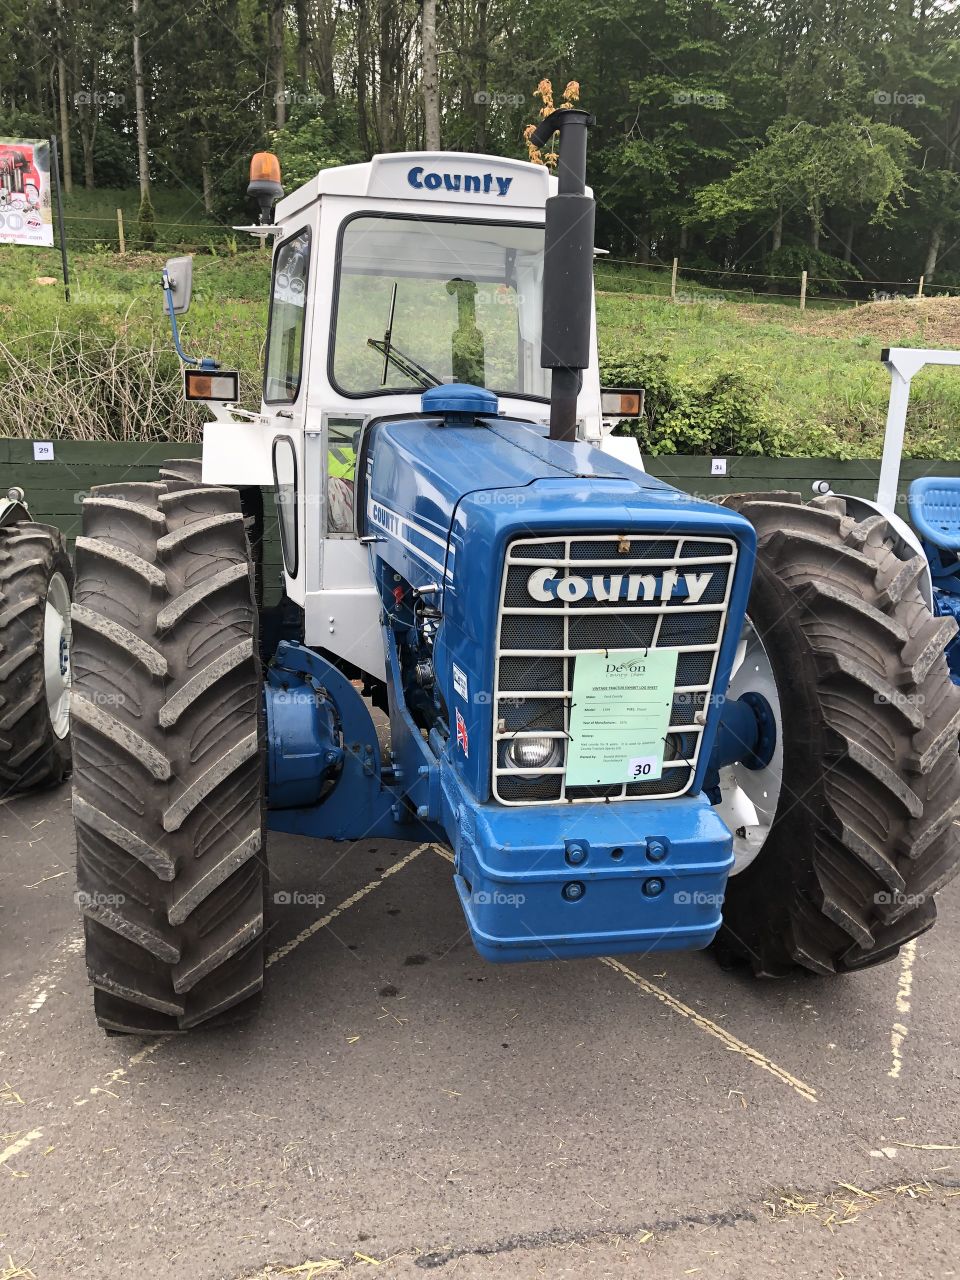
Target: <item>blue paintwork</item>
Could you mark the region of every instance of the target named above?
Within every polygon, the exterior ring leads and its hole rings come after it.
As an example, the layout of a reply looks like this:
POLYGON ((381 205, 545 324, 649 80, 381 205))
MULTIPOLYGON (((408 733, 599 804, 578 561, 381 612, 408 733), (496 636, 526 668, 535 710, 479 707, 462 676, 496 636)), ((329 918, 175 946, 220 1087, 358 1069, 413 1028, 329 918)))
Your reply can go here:
POLYGON ((533 424, 472 416, 465 426, 459 389, 453 389, 457 407, 445 418, 379 421, 370 428, 363 532, 377 539, 370 543, 371 574, 380 591, 391 716, 391 764, 384 766, 367 707, 346 678, 302 645, 280 644, 270 674, 271 689, 303 694, 307 708, 270 693, 270 804, 293 798, 297 807, 271 810, 272 828, 352 840, 368 835, 442 840, 455 850, 455 883, 474 942, 483 956, 497 961, 706 946, 719 928, 723 889, 733 860, 731 835, 701 791, 720 717, 716 701, 711 705, 692 793, 676 800, 505 806, 491 800, 493 666, 501 574, 507 541, 514 537, 614 533, 728 536, 740 546, 715 692, 725 690, 752 576, 756 537, 750 523, 731 510, 699 502, 585 444, 553 441, 533 424), (429 654, 421 642, 424 604, 439 613, 432 653, 435 681, 412 678, 429 654), (325 779, 343 770, 318 804, 302 804, 311 751, 325 779), (342 725, 344 760, 326 765, 334 723, 342 725), (454 686, 454 663, 468 682, 454 686), (463 734, 450 731, 455 716, 463 734))
POLYGON ((488 171, 481 175, 456 172, 426 170, 422 164, 410 168, 407 173, 408 184, 416 190, 436 191, 442 188, 451 192, 462 192, 466 195, 485 195, 494 194, 499 198, 506 197, 514 178, 501 176, 488 171))
MULTIPOLYGON (((937 616, 952 617, 960 625, 960 593, 946 592, 934 584, 933 596, 934 610, 937 616)), ((960 629, 946 647, 945 653, 951 677, 954 684, 960 685, 960 629)))
POLYGON ((762 695, 755 692, 748 692, 736 699, 724 699, 721 706, 717 733, 711 758, 711 772, 740 761, 752 769, 762 769, 770 763, 776 746, 776 721, 770 705, 762 695))
POLYGON ((465 419, 471 421, 481 415, 496 416, 498 412, 498 400, 495 393, 486 389, 463 383, 450 383, 431 388, 424 392, 421 398, 421 405, 423 413, 442 415, 448 424, 465 419))
POLYGON ((269 828, 335 840, 383 836, 399 839, 417 838, 410 825, 399 822, 398 794, 387 787, 376 729, 366 704, 346 677, 321 656, 297 643, 281 642, 268 670, 265 697, 267 715, 269 828), (335 785, 321 802, 319 796, 326 782, 340 769, 335 785), (338 729, 344 747, 333 752, 333 728, 338 729))
POLYGON ((441 772, 444 819, 455 853, 455 882, 475 947, 487 959, 495 962, 572 957, 655 950, 698 949, 709 945, 720 925, 724 887, 733 862, 732 836, 704 795, 638 803, 507 807, 492 803, 478 805, 457 774, 447 766, 441 772), (582 895, 572 902, 563 893, 570 884, 582 886, 582 895))
MULTIPOLYGON (((511 537, 585 533, 657 533, 730 536, 739 544, 740 554, 731 594, 730 621, 719 656, 716 690, 725 690, 751 585, 756 535, 748 520, 732 510, 696 500, 585 443, 550 441, 545 430, 527 423, 501 420, 469 426, 441 426, 438 420, 400 420, 375 425, 363 532, 384 539, 371 547, 372 556, 414 588, 442 588, 428 597, 444 614, 433 655, 438 681, 448 708, 459 709, 468 730, 470 752, 455 759, 459 774, 481 801, 490 796, 494 643, 501 574, 506 544, 511 537), (453 664, 468 675, 469 699, 458 698, 453 687, 453 664), (495 477, 495 485, 478 486, 484 476, 495 477)), ((710 707, 693 790, 701 790, 719 718, 719 706, 710 707)))
MULTIPOLYGON (((348 681, 319 656, 301 646, 283 644, 270 675, 298 689, 293 673, 308 673, 344 710, 344 740, 348 745, 343 774, 324 802, 312 807, 269 811, 269 828, 314 837, 357 840, 378 835, 407 840, 440 840, 454 848, 455 884, 475 946, 486 959, 496 962, 572 957, 637 951, 701 948, 709 944, 719 927, 723 890, 733 860, 731 835, 704 796, 629 805, 629 824, 622 806, 600 804, 505 807, 490 801, 480 804, 454 768, 451 744, 426 744, 403 705, 393 717, 392 743, 397 766, 395 783, 386 786, 373 725, 366 707, 348 681), (582 895, 573 902, 563 895, 569 884, 582 886, 582 895), (346 730, 351 716, 360 732, 356 742, 346 730)), ((393 681, 399 680, 396 647, 390 639, 393 681)), ((281 781, 271 775, 268 790, 272 807, 281 781)), ((271 746, 271 771, 279 757, 271 746)))
POLYGON ((344 752, 338 740, 336 707, 323 687, 323 678, 329 675, 321 658, 304 649, 305 661, 297 669, 290 665, 290 656, 283 645, 267 671, 264 695, 268 758, 268 804, 276 810, 319 804, 326 778, 342 764, 344 752), (310 667, 315 663, 319 668, 315 675, 310 667))

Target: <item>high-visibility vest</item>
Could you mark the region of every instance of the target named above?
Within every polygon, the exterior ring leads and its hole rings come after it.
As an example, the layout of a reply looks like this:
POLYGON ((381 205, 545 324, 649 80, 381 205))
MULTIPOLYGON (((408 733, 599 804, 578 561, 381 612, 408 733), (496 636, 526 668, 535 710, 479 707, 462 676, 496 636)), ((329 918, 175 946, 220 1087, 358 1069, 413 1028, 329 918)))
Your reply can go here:
POLYGON ((328 473, 330 477, 353 479, 356 465, 356 454, 355 449, 328 444, 328 473))

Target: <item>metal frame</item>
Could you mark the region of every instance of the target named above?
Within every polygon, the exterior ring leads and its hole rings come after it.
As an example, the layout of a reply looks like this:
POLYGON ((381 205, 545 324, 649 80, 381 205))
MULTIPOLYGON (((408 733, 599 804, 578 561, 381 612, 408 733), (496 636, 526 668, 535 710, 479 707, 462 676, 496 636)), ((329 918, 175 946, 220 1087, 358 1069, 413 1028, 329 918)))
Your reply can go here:
MULTIPOLYGON (((522 769, 498 765, 499 743, 523 737, 548 737, 568 740, 574 659, 584 650, 569 647, 570 617, 591 616, 649 615, 657 618, 650 648, 657 648, 664 617, 701 613, 720 613, 717 637, 713 644, 670 645, 681 653, 713 653, 708 681, 697 685, 675 685, 674 693, 710 695, 716 682, 718 657, 725 636, 726 622, 738 558, 736 543, 730 538, 694 534, 675 534, 677 545, 674 556, 644 559, 633 554, 618 559, 574 560, 571 555, 571 542, 611 542, 611 534, 589 535, 580 534, 544 535, 513 540, 507 550, 501 579, 496 636, 492 772, 494 798, 501 804, 526 807, 561 803, 597 804, 597 797, 567 797, 566 760, 559 766, 522 769), (707 604, 673 605, 665 601, 657 605, 581 606, 564 601, 558 606, 511 606, 504 604, 510 566, 529 568, 547 567, 586 572, 607 569, 624 573, 652 572, 665 569, 695 569, 702 565, 729 565, 723 601, 707 604), (500 698, 561 699, 565 708, 563 730, 498 731, 500 698), (500 685, 500 657, 565 659, 564 689, 552 690, 501 690, 500 685), (513 615, 563 617, 564 645, 562 649, 505 649, 500 646, 502 619, 513 615), (503 799, 498 786, 499 777, 532 778, 548 775, 561 776, 561 790, 558 799, 503 799), (564 557, 516 557, 513 553, 518 546, 542 544, 547 541, 564 543, 564 557), (685 558, 681 555, 685 541, 716 544, 730 549, 724 555, 685 558)), ((706 721, 705 714, 702 723, 669 724, 669 733, 696 734, 696 750, 687 757, 664 761, 664 769, 689 769, 688 781, 679 789, 646 796, 628 796, 626 782, 610 800, 651 801, 681 796, 691 789, 696 773, 706 721)), ((630 535, 631 544, 663 542, 670 534, 630 535)), ((616 649, 610 652, 627 652, 632 650, 616 649)))
POLYGON ((960 366, 960 351, 929 349, 889 348, 882 351, 881 360, 891 375, 891 391, 886 422, 882 462, 877 494, 877 504, 886 511, 895 512, 902 456, 906 417, 912 378, 927 365, 960 366))

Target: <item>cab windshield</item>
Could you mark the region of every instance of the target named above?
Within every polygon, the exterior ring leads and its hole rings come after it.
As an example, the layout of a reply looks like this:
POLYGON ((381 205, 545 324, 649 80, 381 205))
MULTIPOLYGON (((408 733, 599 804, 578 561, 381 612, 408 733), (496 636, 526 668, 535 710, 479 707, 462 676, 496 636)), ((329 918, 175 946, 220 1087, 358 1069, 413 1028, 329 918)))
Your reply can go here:
POLYGON ((508 395, 548 399, 548 371, 540 368, 540 348, 544 233, 542 227, 364 215, 351 219, 344 228, 338 268, 338 291, 331 363, 331 382, 348 397, 418 391, 443 383, 466 382, 508 395))

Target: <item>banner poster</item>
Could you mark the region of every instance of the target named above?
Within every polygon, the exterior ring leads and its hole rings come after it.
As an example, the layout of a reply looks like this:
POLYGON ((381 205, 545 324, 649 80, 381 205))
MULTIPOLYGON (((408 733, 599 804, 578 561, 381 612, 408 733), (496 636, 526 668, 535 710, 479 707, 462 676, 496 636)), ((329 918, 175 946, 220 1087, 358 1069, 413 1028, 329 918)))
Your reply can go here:
POLYGON ((52 247, 54 242, 51 197, 50 145, 48 140, 23 140, 0 138, 0 243, 52 247))

